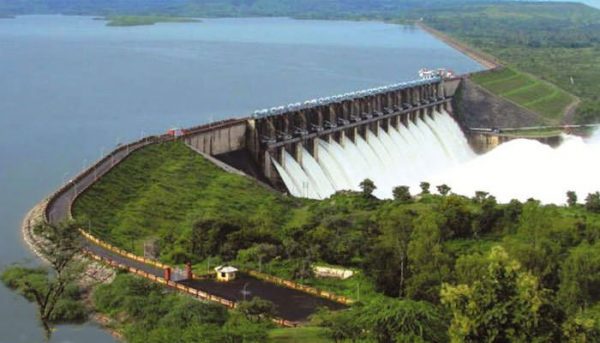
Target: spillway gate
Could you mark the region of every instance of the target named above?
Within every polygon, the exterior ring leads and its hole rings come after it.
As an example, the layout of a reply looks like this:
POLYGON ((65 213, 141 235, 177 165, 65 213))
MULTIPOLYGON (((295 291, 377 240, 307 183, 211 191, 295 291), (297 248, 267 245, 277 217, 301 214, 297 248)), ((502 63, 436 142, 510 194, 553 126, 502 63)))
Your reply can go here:
POLYGON ((301 158, 300 149, 305 148, 317 161, 319 156, 317 139, 334 140, 341 143, 344 138, 354 140, 357 135, 366 138, 367 131, 377 134, 380 129, 387 130, 389 126, 396 127, 402 124, 407 125, 408 121, 442 110, 452 113, 451 101, 459 81, 433 78, 383 87, 339 96, 309 101, 302 104, 294 104, 269 110, 258 111, 249 121, 249 146, 265 177, 274 185, 281 185, 279 176, 271 160, 283 165, 284 161, 282 155, 285 150, 299 162, 301 158))

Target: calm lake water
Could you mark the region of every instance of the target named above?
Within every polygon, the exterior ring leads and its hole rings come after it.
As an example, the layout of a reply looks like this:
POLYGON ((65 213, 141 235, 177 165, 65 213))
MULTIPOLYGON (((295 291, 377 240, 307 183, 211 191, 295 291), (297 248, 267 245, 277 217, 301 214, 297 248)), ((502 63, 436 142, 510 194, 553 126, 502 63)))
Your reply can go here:
MULTIPOLYGON (((287 19, 217 19, 185 24, 162 24, 144 27, 112 28, 90 17, 26 16, 0 21, 0 219, 0 268, 15 262, 37 263, 22 243, 19 228, 21 219, 27 210, 88 164, 120 142, 151 133, 161 133, 173 126, 184 127, 233 116, 245 116, 257 109, 416 78, 419 68, 449 67, 459 73, 481 69, 478 64, 420 30, 380 23, 328 21, 299 21, 287 19)), ((38 325, 34 307, 15 294, 0 286, 0 343, 35 342, 42 341, 42 331, 38 325)), ((78 342, 97 343, 114 341, 109 335, 93 325, 59 326, 52 342, 78 342)))

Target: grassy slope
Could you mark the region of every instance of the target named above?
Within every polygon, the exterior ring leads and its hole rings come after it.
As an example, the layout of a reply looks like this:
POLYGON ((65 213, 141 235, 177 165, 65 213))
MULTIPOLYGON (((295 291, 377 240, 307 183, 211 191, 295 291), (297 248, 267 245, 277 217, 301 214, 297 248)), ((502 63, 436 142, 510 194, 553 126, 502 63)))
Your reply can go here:
MULTIPOLYGON (((453 36, 497 57, 516 70, 524 71, 538 78, 536 85, 529 84, 522 76, 513 80, 517 87, 531 86, 531 89, 523 89, 512 94, 512 98, 526 107, 545 114, 551 121, 558 119, 557 114, 567 101, 567 95, 560 92, 546 98, 535 94, 543 94, 545 86, 539 79, 549 82, 579 97, 584 101, 575 120, 579 122, 594 122, 600 120, 600 68, 596 67, 600 64, 600 10, 575 3, 544 3, 519 3, 467 6, 460 11, 438 9, 423 14, 428 25, 453 36)), ((501 91, 506 92, 511 88, 508 83, 501 91)))
POLYGON ((521 72, 512 68, 508 68, 501 70, 483 74, 474 75, 471 79, 491 92, 530 110, 541 114, 548 124, 552 124, 559 123, 563 116, 565 108, 574 101, 574 97, 561 89, 547 82, 541 80, 529 74, 521 72))
MULTIPOLYGON (((263 221, 274 221, 275 228, 282 236, 288 227, 300 227, 310 221, 313 215, 309 207, 299 205, 314 202, 288 198, 268 190, 247 178, 223 172, 181 143, 166 143, 159 145, 152 145, 136 152, 83 194, 74 204, 74 216, 84 223, 90 223, 94 234, 111 243, 138 254, 143 254, 143 243, 150 238, 172 236, 176 239, 193 225, 198 218, 226 218, 229 222, 240 223, 252 227, 264 225, 263 221)), ((362 274, 343 281, 332 279, 304 279, 303 283, 355 298, 359 289, 361 299, 377 296, 372 281, 362 274)), ((263 271, 289 279, 295 262, 274 260, 261 266, 256 263, 233 261, 235 265, 257 270, 261 267, 263 271)), ((208 265, 213 266, 221 261, 212 258, 193 266, 198 273, 204 273, 208 265)))
POLYGON ((253 221, 253 213, 263 213, 267 210, 278 218, 286 218, 285 211, 291 205, 281 195, 274 193, 243 177, 223 172, 179 142, 153 145, 136 152, 128 159, 104 177, 79 198, 74 207, 74 215, 86 223, 91 220, 92 230, 100 236, 115 244, 130 249, 134 240, 134 251, 141 252, 144 240, 157 235, 177 234, 189 228, 197 218, 223 217, 235 221, 253 221))

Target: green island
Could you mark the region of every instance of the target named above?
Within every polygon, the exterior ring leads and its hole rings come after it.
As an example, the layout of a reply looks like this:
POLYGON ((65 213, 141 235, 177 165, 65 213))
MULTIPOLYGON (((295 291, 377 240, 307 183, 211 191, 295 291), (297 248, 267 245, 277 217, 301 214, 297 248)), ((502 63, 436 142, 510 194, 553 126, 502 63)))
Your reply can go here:
MULTIPOLYGON (((448 186, 438 185, 439 196, 431 193, 429 184, 423 182, 421 194, 411 195, 405 187, 395 188, 393 200, 379 200, 371 195, 374 185, 365 180, 362 192, 342 192, 322 201, 289 198, 274 192, 250 179, 222 171, 178 141, 149 146, 134 153, 93 186, 76 203, 74 217, 96 235, 127 250, 140 253, 145 240, 154 240, 160 248, 160 261, 176 264, 192 261, 199 274, 210 265, 226 263, 245 269, 260 269, 265 272, 352 297, 359 301, 346 311, 319 311, 307 325, 296 329, 276 329, 271 323, 237 310, 228 311, 216 305, 189 300, 186 296, 162 291, 162 287, 126 274, 119 274, 112 283, 96 287, 92 295, 96 310, 111 318, 112 327, 123 334, 128 342, 160 342, 176 333, 179 342, 192 342, 195 337, 204 337, 206 342, 231 341, 249 341, 298 342, 303 341, 446 342, 449 338, 470 341, 467 337, 497 337, 504 335, 510 340, 566 341, 578 337, 600 337, 600 294, 594 285, 600 282, 600 193, 589 194, 581 206, 575 194, 568 194, 568 206, 542 205, 536 200, 498 204, 492 195, 480 191, 471 198, 452 194, 448 186), (340 266, 355 271, 357 275, 345 280, 318 278, 310 270, 314 264, 340 266)), ((27 272, 16 267, 3 272, 3 281, 17 289, 27 278, 43 280, 38 271, 27 272)))
POLYGON ((130 15, 126 16, 120 15, 115 16, 108 16, 103 20, 107 21, 107 26, 121 27, 153 25, 159 23, 197 23, 202 22, 197 19, 181 17, 164 16, 152 15, 136 16, 130 15))

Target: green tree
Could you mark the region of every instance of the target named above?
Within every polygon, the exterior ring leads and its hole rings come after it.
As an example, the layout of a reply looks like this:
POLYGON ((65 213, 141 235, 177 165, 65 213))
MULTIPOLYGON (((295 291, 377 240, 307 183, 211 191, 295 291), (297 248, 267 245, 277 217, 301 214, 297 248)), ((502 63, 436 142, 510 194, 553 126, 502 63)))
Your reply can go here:
POLYGON ((561 302, 566 310, 570 313, 574 313, 580 309, 585 309, 600 300, 600 243, 590 245, 586 241, 572 250, 567 258, 562 264, 560 274, 560 286, 558 294, 561 302))
POLYGON ((447 342, 448 338, 446 332, 447 328, 445 318, 443 318, 434 306, 425 302, 419 302, 408 300, 395 300, 391 301, 386 299, 375 302, 366 307, 364 312, 360 315, 365 323, 364 327, 369 331, 370 335, 378 342, 382 343, 393 342, 402 343, 425 342, 447 342))
POLYGON ((448 185, 444 184, 437 186, 437 192, 443 196, 449 195, 448 194, 450 193, 451 189, 448 185))
POLYGON ((412 196, 411 196, 409 187, 407 186, 398 186, 393 189, 393 196, 395 200, 404 203, 408 202, 412 200, 412 196))
POLYGON ((501 225, 504 229, 504 233, 511 234, 515 232, 518 226, 523 209, 523 204, 519 201, 513 198, 509 203, 503 206, 502 210, 501 225))
POLYGON ((65 293, 78 280, 83 269, 83 264, 74 257, 81 252, 82 240, 79 233, 77 223, 69 221, 56 225, 44 222, 34 227, 34 233, 47 243, 40 246, 39 250, 51 267, 52 271, 19 267, 12 270, 17 274, 8 271, 2 275, 3 282, 37 304, 39 318, 46 332, 47 339, 51 338, 52 326, 53 321, 64 319, 56 315, 59 310, 62 314, 80 310, 73 307, 78 304, 68 303, 63 300, 65 293))
POLYGON ((253 297, 252 300, 239 302, 236 307, 236 308, 240 313, 244 314, 247 319, 251 321, 256 322, 263 320, 267 320, 275 316, 276 312, 276 308, 274 304, 270 301, 263 299, 259 297, 253 297))
POLYGON ((551 227, 551 215, 548 208, 541 205, 539 201, 534 200, 530 200, 525 203, 522 210, 517 233, 521 238, 535 246, 539 243, 539 239, 548 228, 551 227))
POLYGON ((407 288, 406 295, 412 299, 421 300, 425 300, 435 303, 439 301, 439 292, 442 281, 448 276, 449 272, 450 258, 445 251, 442 243, 441 234, 439 227, 439 219, 432 213, 424 213, 415 220, 415 225, 408 248, 409 271, 410 277, 407 282, 407 288))
POLYGON ((320 326, 328 328, 328 336, 336 343, 349 340, 352 342, 360 341, 365 335, 364 328, 364 324, 361 319, 357 314, 360 304, 347 311, 329 311, 325 310, 320 312, 315 315, 318 319, 320 326))
POLYGON ((378 299, 365 305, 358 304, 345 311, 320 313, 321 326, 327 327, 331 338, 336 342, 342 342, 346 341, 359 342, 402 343, 427 342, 448 342, 446 319, 433 305, 426 302, 421 302, 405 300, 378 299))
POLYGON ((563 337, 562 341, 570 343, 577 343, 600 342, 600 305, 595 305, 595 306, 584 311, 581 311, 570 317, 563 323, 562 328, 563 337))
POLYGON ((478 280, 483 275, 486 273, 488 265, 486 258, 482 254, 478 253, 474 253, 472 254, 465 254, 461 255, 456 259, 454 271, 454 276, 458 284, 471 284, 478 280))
POLYGON ((374 192, 377 187, 373 181, 367 178, 360 183, 359 186, 361 188, 363 196, 368 197, 366 198, 372 197, 373 192, 374 192))
POLYGON ((479 203, 481 203, 488 197, 489 193, 484 191, 476 191, 475 194, 474 199, 473 197, 474 202, 479 203))
POLYGON ((442 303, 448 307, 452 314, 452 320, 449 331, 452 342, 521 342, 544 341, 548 338, 538 331, 544 318, 544 307, 548 302, 546 293, 540 286, 538 281, 533 275, 521 270, 519 263, 511 259, 503 248, 495 246, 486 258, 488 264, 487 271, 471 284, 461 284, 454 286, 447 284, 442 285, 441 297, 442 303))
POLYGON ((539 201, 527 201, 523 207, 516 235, 508 236, 504 238, 504 245, 511 255, 519 261, 523 267, 535 275, 544 287, 557 290, 559 281, 558 277, 559 263, 565 250, 560 245, 569 243, 563 243, 557 239, 564 237, 564 233, 559 235, 555 234, 556 226, 560 224, 557 220, 555 209, 540 205, 539 201))
POLYGON ((422 182, 420 183, 421 193, 422 195, 426 194, 430 194, 430 183, 426 182, 422 182))
POLYGON ((442 215, 443 220, 441 225, 442 237, 445 240, 451 238, 461 237, 462 238, 468 237, 471 235, 471 231, 473 224, 474 214, 470 207, 469 201, 464 197, 454 194, 450 194, 442 199, 439 205, 437 206, 436 211, 442 215))
POLYGON ((380 214, 379 222, 379 226, 382 232, 374 245, 372 250, 367 256, 365 262, 365 271, 374 278, 377 289, 390 296, 405 296, 405 291, 406 281, 409 277, 409 272, 408 249, 411 234, 413 230, 413 221, 416 215, 413 211, 395 207, 385 212, 380 214))
POLYGON ((577 200, 578 200, 576 192, 573 191, 569 191, 566 193, 567 197, 567 203, 569 207, 573 207, 577 205, 577 200))
POLYGON ((475 214, 475 218, 473 222, 472 232, 475 238, 479 238, 479 235, 488 233, 492 231, 496 224, 500 219, 502 215, 502 211, 498 207, 498 205, 495 196, 488 196, 480 202, 480 208, 475 214))
POLYGON ((224 325, 227 321, 229 317, 227 309, 219 304, 199 302, 195 299, 188 297, 182 297, 180 301, 176 302, 166 315, 160 320, 160 325, 172 328, 179 328, 184 329, 192 323, 214 324, 218 326, 224 325))
POLYGON ((586 197, 585 206, 588 211, 596 213, 600 213, 600 192, 594 192, 596 193, 591 193, 586 197))
MULTIPOLYGON (((232 315, 230 320, 224 325, 223 330, 226 338, 223 342, 247 342, 251 343, 258 342, 268 342, 268 331, 270 323, 255 323, 249 320, 243 315, 232 315)), ((199 336, 197 336, 189 342, 196 342, 199 336)))
MULTIPOLYGON (((199 260, 211 256, 218 255, 224 251, 237 254, 237 250, 243 247, 231 247, 227 245, 229 235, 235 232, 239 232, 241 227, 224 218, 203 218, 196 221, 193 226, 190 242, 190 253, 194 260, 199 260)), ((175 261, 181 263, 189 261, 175 261)), ((236 257, 234 255, 230 257, 236 257)))

